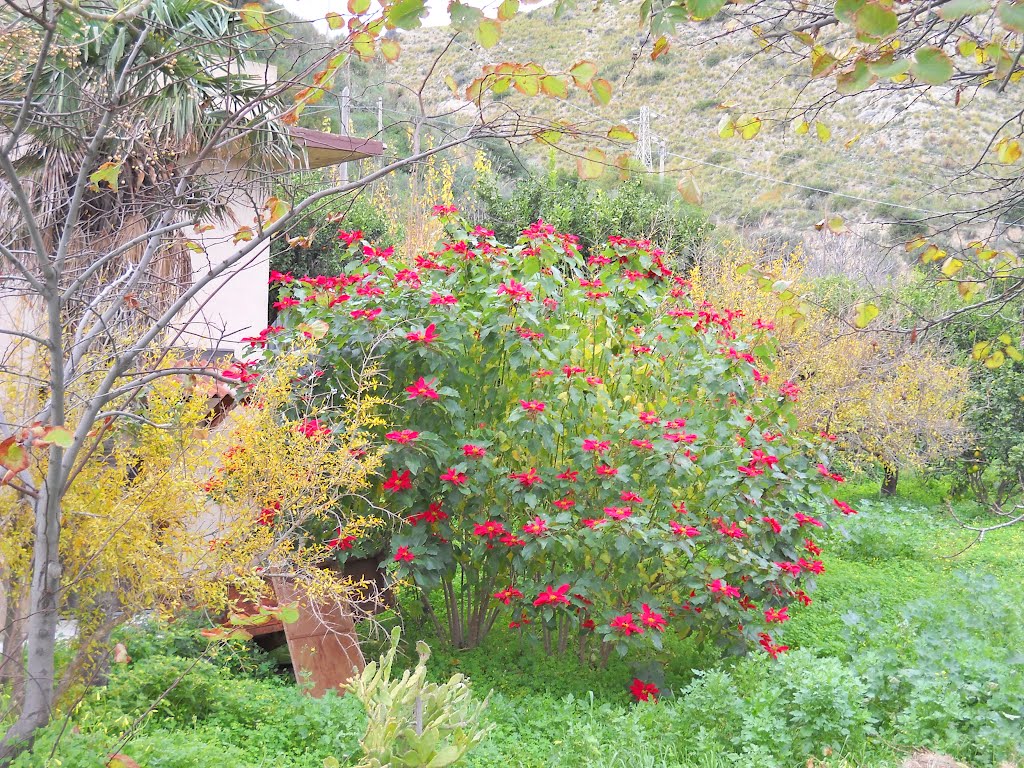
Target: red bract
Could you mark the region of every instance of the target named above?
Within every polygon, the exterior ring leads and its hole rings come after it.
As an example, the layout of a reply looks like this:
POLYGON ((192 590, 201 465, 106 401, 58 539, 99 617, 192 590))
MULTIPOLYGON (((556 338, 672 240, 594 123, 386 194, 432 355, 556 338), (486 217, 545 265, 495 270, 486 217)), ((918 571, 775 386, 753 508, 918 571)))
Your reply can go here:
POLYGON ((806 515, 797 511, 794 516, 794 518, 798 523, 800 527, 807 525, 823 528, 823 523, 819 520, 811 516, 806 515))
POLYGON ((585 373, 585 369, 581 367, 577 366, 565 365, 567 366, 563 366, 562 370, 566 377, 569 378, 576 374, 585 373))
POLYGON ((409 342, 422 343, 427 345, 437 340, 438 336, 436 333, 436 325, 433 322, 422 331, 416 331, 407 333, 406 337, 409 342))
POLYGON ((634 623, 633 614, 620 615, 615 617, 610 621, 609 626, 613 631, 617 631, 627 637, 633 634, 642 634, 645 630, 634 623))
POLYGON ((620 507, 611 506, 603 509, 604 513, 609 517, 616 520, 621 520, 630 517, 633 513, 632 508, 628 506, 620 507))
POLYGON ((782 531, 782 527, 780 523, 773 517, 766 516, 761 518, 763 522, 767 523, 776 534, 781 533, 782 531))
POLYGON ((766 623, 782 623, 789 620, 788 610, 787 606, 780 609, 771 608, 764 611, 766 623))
POLYGON ((440 480, 451 483, 457 486, 466 484, 468 479, 466 475, 458 471, 454 468, 449 468, 446 472, 441 475, 440 480))
POLYGON ((420 522, 434 523, 447 519, 448 515, 444 512, 438 503, 432 502, 425 511, 411 515, 408 519, 411 524, 415 526, 420 522))
POLYGON ((412 484, 410 478, 410 473, 407 469, 400 474, 393 469, 390 477, 382 486, 384 490, 394 493, 411 488, 412 484))
POLYGON ((670 442, 675 443, 693 444, 699 437, 695 434, 690 434, 674 432, 665 432, 662 437, 670 442))
POLYGON ((527 290, 526 286, 514 279, 511 279, 504 283, 498 286, 497 295, 507 295, 512 303, 525 302, 532 302, 534 298, 532 292, 527 290))
POLYGON ((428 399, 436 400, 439 396, 437 392, 433 387, 434 381, 428 382, 421 376, 415 383, 405 388, 410 400, 422 397, 428 399))
POLYGON ((571 498, 566 498, 558 499, 553 501, 552 504, 559 509, 563 510, 567 510, 573 507, 576 502, 571 498))
POLYGON ((296 432, 310 438, 327 435, 331 432, 330 428, 321 424, 317 419, 306 419, 294 428, 296 432))
POLYGON ((535 517, 531 522, 527 523, 523 526, 523 531, 529 534, 538 536, 543 534, 547 531, 548 523, 542 517, 535 517))
POLYGON ((637 701, 642 701, 646 702, 656 700, 660 692, 657 686, 652 683, 648 683, 643 681, 638 678, 634 678, 630 687, 630 692, 637 701))
POLYGON ((818 463, 817 468, 818 472, 823 476, 834 481, 842 483, 846 480, 840 475, 832 472, 823 464, 818 463))
POLYGON ((677 535, 693 538, 700 535, 700 530, 693 526, 684 526, 673 520, 668 523, 669 524, 673 532, 677 535))
POLYGON ((401 444, 408 444, 415 441, 419 436, 419 432, 412 430, 405 429, 403 430, 390 432, 385 435, 385 439, 401 444))
POLYGON ((773 643, 771 636, 766 633, 761 633, 759 636, 759 643, 772 659, 777 659, 778 655, 790 649, 785 645, 777 645, 773 643))
POLYGON ((834 505, 845 515, 850 515, 857 514, 857 511, 852 508, 848 503, 841 501, 837 499, 833 499, 834 505))
POLYGON ((715 579, 707 586, 712 593, 721 594, 726 597, 735 598, 739 598, 741 593, 737 587, 728 585, 726 582, 720 579, 715 579))
POLYGON ((436 292, 432 292, 429 302, 430 305, 439 306, 456 305, 458 302, 457 298, 453 295, 449 294, 447 295, 443 295, 436 292))
POLYGON ((542 479, 535 468, 530 468, 527 472, 510 474, 510 478, 515 480, 525 487, 529 487, 533 485, 543 483, 542 479))
POLYGON ((586 452, 594 452, 598 454, 606 452, 610 449, 610 441, 600 441, 592 439, 584 439, 582 442, 582 450, 586 452))
POLYGON ((288 309, 288 308, 298 306, 301 302, 291 297, 284 297, 273 304, 274 309, 281 311, 288 309))
POLYGON ((629 442, 635 447, 642 450, 653 450, 654 447, 650 440, 642 439, 634 439, 629 442))
POLYGON ((544 411, 546 406, 544 402, 533 400, 520 400, 520 405, 523 410, 532 413, 540 413, 544 411))
POLYGON ((399 546, 393 559, 397 562, 411 562, 416 558, 407 546, 399 546))
POLYGON ((570 589, 570 584, 563 584, 556 589, 552 586, 547 586, 538 596, 533 602, 534 606, 538 607, 546 605, 567 604, 570 602, 567 596, 570 589))
POLYGON ((332 539, 327 541, 325 545, 328 549, 347 550, 352 549, 357 539, 354 535, 340 536, 340 527, 337 532, 339 535, 332 539))
POLYGON ((502 522, 495 520, 491 520, 474 526, 474 535, 493 539, 508 533, 502 522))
POLYGON ((618 469, 604 464, 596 466, 596 471, 598 475, 610 476, 614 476, 618 474, 618 469))
POLYGON ((647 602, 641 605, 642 610, 640 620, 642 625, 659 632, 663 632, 667 626, 667 622, 664 615, 651 609, 647 602))
POLYGON ((660 424, 660 420, 655 412, 646 411, 639 414, 639 420, 646 425, 656 425, 660 424))
POLYGON ((356 230, 352 231, 339 231, 338 238, 341 241, 350 246, 362 239, 364 233, 360 230, 356 230))
POLYGON ((519 599, 524 596, 521 591, 513 587, 509 587, 492 595, 493 599, 500 601, 506 605, 510 605, 512 599, 519 599))
POLYGON ((481 446, 470 444, 466 444, 462 446, 463 455, 469 458, 481 458, 485 456, 486 450, 481 446))
POLYGON ((381 308, 374 308, 372 309, 359 309, 351 311, 350 314, 353 319, 362 319, 371 322, 377 318, 381 314, 382 310, 381 308))
POLYGON ((578 471, 567 470, 555 476, 558 479, 565 480, 571 483, 576 483, 578 480, 578 471))

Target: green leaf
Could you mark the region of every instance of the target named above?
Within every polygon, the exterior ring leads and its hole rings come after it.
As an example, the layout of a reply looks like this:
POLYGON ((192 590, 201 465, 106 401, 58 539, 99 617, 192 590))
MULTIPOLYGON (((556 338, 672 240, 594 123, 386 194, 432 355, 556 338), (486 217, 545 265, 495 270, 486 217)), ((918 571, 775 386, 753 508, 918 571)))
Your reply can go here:
POLYGON ((856 62, 853 69, 838 73, 836 77, 836 91, 843 95, 851 95, 865 90, 875 83, 877 78, 870 70, 866 62, 862 60, 856 62))
POLYGON ((836 17, 840 22, 853 26, 856 22, 856 15, 866 3, 866 0, 836 0, 834 7, 834 13, 836 17))
POLYGON ((438 751, 426 766, 426 768, 445 768, 455 763, 462 756, 462 751, 456 744, 448 744, 438 751))
POLYGON ((896 59, 894 55, 890 53, 867 65, 873 74, 882 79, 886 79, 905 74, 910 70, 911 62, 907 59, 896 59))
POLYGON ((370 61, 374 59, 375 55, 375 41, 373 36, 368 32, 362 31, 354 35, 352 39, 352 47, 354 52, 364 61, 370 61))
POLYGON ((340 768, 340 763, 337 758, 333 756, 329 756, 323 760, 323 768, 340 768))
POLYGON ((510 20, 515 16, 519 9, 520 4, 519 0, 503 0, 499 6, 497 14, 499 20, 504 21, 510 20))
POLYGON ((455 0, 449 4, 448 9, 450 17, 451 26, 461 31, 475 34, 476 30, 484 16, 482 11, 465 3, 455 0))
POLYGON ((410 30, 421 26, 420 18, 426 10, 425 0, 399 0, 387 7, 384 13, 385 24, 389 27, 410 30))
POLYGON ((1005 0, 998 7, 998 16, 1001 23, 1006 27, 1016 32, 1024 32, 1024 2, 1009 2, 1005 0))
POLYGON ((581 60, 572 66, 569 70, 569 74, 573 77, 575 84, 579 87, 589 87, 598 70, 597 66, 592 61, 586 60, 581 60))
POLYGON ((948 81, 954 73, 953 63, 948 56, 942 49, 932 46, 919 48, 915 54, 915 60, 911 67, 911 72, 917 80, 930 85, 940 85, 948 81))
POLYGON ((725 4, 725 0, 685 0, 686 9, 690 17, 694 20, 701 21, 709 19, 716 15, 722 8, 725 4))
POLYGON ((612 85, 608 80, 601 78, 597 78, 591 81, 591 89, 592 97, 597 104, 606 105, 610 102, 612 95, 612 85))
POLYGON ((884 38, 894 34, 898 27, 898 16, 892 9, 875 2, 867 2, 854 14, 854 25, 858 33, 875 38, 884 38))
POLYGON ((347 5, 350 14, 355 15, 360 15, 369 10, 370 4, 370 0, 348 0, 347 5))
POLYGON ((611 141, 630 142, 637 142, 637 137, 633 132, 624 125, 617 125, 608 130, 607 136, 611 141))
POLYGON ((584 179, 591 180, 598 178, 603 174, 606 166, 606 156, 604 152, 597 148, 591 148, 585 150, 582 157, 577 158, 577 167, 579 176, 584 179))
POLYGON ((98 191, 101 183, 106 183, 112 191, 118 191, 118 185, 119 177, 122 167, 122 163, 104 162, 98 169, 88 177, 94 191, 98 191))
POLYGON ((250 2, 243 5, 239 12, 241 20, 246 27, 253 31, 263 34, 267 34, 271 31, 266 19, 266 13, 260 4, 256 2, 250 2))
POLYGON ((280 608, 279 613, 279 617, 282 622, 286 624, 291 624, 297 622, 299 619, 299 611, 297 605, 285 605, 280 608))
POLYGON ((399 57, 400 53, 400 44, 397 39, 389 38, 384 38, 380 44, 380 50, 381 54, 388 63, 396 61, 399 57))
POLYGON ((986 12, 991 9, 991 3, 987 0, 951 0, 940 7, 937 12, 940 17, 947 21, 955 21, 970 16, 975 16, 986 12))
POLYGON ((328 12, 325 17, 329 28, 332 30, 339 30, 345 28, 345 19, 341 14, 334 12, 328 12))
POLYGON ((480 21, 475 32, 475 38, 482 47, 488 49, 497 44, 501 36, 501 25, 499 21, 485 18, 480 21))
POLYGON ((866 328, 879 314, 879 309, 874 303, 868 302, 862 302, 855 306, 855 313, 854 326, 860 329, 866 328))
POLYGON ((46 440, 62 448, 67 449, 72 446, 74 437, 72 432, 66 428, 58 426, 50 428, 47 432, 46 436, 46 440))
POLYGON ((540 78, 540 87, 542 92, 547 96, 554 98, 561 98, 563 99, 568 97, 568 84, 566 80, 563 76, 546 75, 540 78))

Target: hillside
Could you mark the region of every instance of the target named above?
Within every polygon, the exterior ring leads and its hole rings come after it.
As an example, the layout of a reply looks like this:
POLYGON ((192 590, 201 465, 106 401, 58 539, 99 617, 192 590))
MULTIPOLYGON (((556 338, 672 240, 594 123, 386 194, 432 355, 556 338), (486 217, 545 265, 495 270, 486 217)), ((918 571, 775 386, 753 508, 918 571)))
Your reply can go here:
MULTIPOLYGON (((579 92, 566 101, 523 97, 515 92, 504 99, 520 111, 603 129, 623 121, 635 127, 642 106, 650 107, 652 133, 667 142, 666 177, 671 183, 691 171, 704 193, 704 204, 716 219, 751 234, 797 239, 821 219, 837 214, 866 239, 858 248, 877 249, 873 242, 903 242, 915 228, 905 222, 961 207, 966 199, 954 193, 954 178, 964 162, 972 162, 1012 105, 987 93, 964 93, 957 108, 952 89, 934 88, 908 107, 904 97, 874 92, 853 97, 821 114, 832 134, 828 142, 794 132, 794 122, 803 115, 813 122, 814 114, 798 108, 821 97, 807 83, 803 68, 780 56, 762 55, 745 31, 719 38, 733 21, 684 26, 672 39, 671 51, 652 63, 645 32, 637 31, 637 4, 625 3, 578 9, 555 21, 552 8, 539 9, 506 22, 501 43, 487 51, 462 35, 443 56, 425 93, 433 110, 457 121, 460 105, 442 81, 448 73, 462 86, 478 75, 482 64, 534 60, 550 69, 563 69, 586 57, 600 64, 600 74, 616 86, 611 104, 597 107, 579 92), (765 121, 761 133, 749 142, 718 137, 717 126, 726 112, 736 117, 744 113, 756 114, 765 121)), ((403 54, 390 78, 406 83, 422 80, 452 35, 447 27, 402 34, 403 54)), ((653 143, 654 173, 658 170, 658 142, 653 143)))

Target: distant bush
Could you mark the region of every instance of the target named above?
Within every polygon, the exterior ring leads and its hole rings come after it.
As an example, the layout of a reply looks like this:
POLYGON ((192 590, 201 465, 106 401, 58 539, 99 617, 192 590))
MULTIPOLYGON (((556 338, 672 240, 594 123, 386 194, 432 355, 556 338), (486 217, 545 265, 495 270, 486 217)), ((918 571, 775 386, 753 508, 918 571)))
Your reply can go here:
POLYGON ((673 256, 688 260, 706 241, 714 227, 701 209, 684 202, 673 189, 661 191, 634 179, 607 189, 600 189, 580 181, 575 175, 552 173, 545 176, 531 176, 516 183, 510 194, 503 194, 494 178, 482 180, 476 187, 488 221, 499 241, 514 242, 521 232, 539 219, 555 226, 557 230, 576 233, 585 248, 604 247, 610 235, 647 239, 673 256))

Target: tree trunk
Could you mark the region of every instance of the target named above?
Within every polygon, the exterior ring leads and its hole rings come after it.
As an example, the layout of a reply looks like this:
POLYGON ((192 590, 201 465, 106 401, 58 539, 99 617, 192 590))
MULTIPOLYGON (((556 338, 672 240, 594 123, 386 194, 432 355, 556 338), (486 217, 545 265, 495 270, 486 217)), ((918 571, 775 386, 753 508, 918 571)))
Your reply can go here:
POLYGON ((889 497, 896 495, 899 471, 897 467, 885 465, 883 480, 881 488, 881 495, 889 497))
POLYGON ((3 655, 0 655, 0 686, 8 685, 10 693, 10 705, 15 714, 20 712, 25 690, 25 673, 24 654, 28 608, 28 592, 24 585, 15 584, 13 573, 5 579, 6 609, 0 627, 0 643, 3 647, 3 655))
POLYGON ((25 696, 21 714, 0 741, 0 766, 6 766, 21 752, 31 747, 35 732, 49 723, 53 709, 55 685, 55 652, 61 576, 59 545, 61 519, 60 470, 61 455, 58 451, 51 450, 47 481, 40 489, 35 505, 35 524, 33 548, 33 573, 29 602, 25 696))

